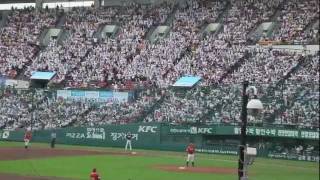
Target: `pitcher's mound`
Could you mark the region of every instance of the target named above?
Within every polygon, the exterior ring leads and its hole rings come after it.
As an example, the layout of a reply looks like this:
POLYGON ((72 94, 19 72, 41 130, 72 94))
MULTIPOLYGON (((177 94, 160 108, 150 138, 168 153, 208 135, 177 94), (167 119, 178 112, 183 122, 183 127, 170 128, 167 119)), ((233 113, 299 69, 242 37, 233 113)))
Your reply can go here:
POLYGON ((154 168, 166 171, 177 172, 183 172, 200 173, 205 173, 222 174, 237 174, 237 169, 231 168, 213 167, 187 167, 183 166, 165 165, 156 165, 158 166, 154 166, 154 168))

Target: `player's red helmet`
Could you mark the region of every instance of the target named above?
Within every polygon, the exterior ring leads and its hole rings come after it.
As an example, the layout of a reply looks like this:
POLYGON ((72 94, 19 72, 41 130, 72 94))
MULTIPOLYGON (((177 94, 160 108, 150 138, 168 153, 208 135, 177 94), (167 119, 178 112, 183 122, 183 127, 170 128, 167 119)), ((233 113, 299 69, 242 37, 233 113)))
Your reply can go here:
POLYGON ((93 168, 92 172, 96 172, 96 168, 93 168))

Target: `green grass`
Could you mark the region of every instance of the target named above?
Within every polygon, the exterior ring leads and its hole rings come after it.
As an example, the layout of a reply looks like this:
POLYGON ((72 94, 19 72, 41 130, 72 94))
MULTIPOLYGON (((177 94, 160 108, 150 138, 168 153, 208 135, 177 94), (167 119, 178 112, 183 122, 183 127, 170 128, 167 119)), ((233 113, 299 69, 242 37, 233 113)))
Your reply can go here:
MULTIPOLYGON (((208 174, 188 173, 183 173, 165 172, 151 167, 155 165, 174 165, 183 166, 185 162, 185 153, 161 151, 157 151, 137 150, 137 152, 146 156, 129 156, 101 155, 89 156, 61 157, 37 159, 6 161, 0 161, 0 172, 36 176, 56 176, 82 180, 87 180, 91 169, 95 166, 103 178, 101 179, 114 180, 203 180, 233 180, 237 179, 237 175, 208 174)), ((250 169, 250 180, 318 180, 319 174, 319 164, 317 163, 257 158, 255 163, 250 169)), ((202 154, 197 154, 196 161, 196 166, 203 166, 224 167, 237 168, 237 156, 202 154)), ((111 148, 86 147, 81 146, 58 145, 59 148, 91 149, 105 151, 123 151, 123 149, 111 148)), ((21 142, 0 142, 0 147, 23 147, 21 142)), ((33 143, 31 147, 48 147, 48 144, 33 143)))

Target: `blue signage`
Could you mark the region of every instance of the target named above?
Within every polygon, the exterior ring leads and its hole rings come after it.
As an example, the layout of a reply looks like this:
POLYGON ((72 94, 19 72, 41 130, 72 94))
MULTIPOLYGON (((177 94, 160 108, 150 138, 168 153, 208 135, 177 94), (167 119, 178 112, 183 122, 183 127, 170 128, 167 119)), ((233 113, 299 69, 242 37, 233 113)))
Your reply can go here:
POLYGON ((51 80, 54 76, 56 73, 54 72, 45 72, 35 71, 31 73, 31 78, 29 79, 42 80, 51 80))
POLYGON ((77 90, 72 90, 71 92, 71 96, 74 97, 85 97, 85 91, 77 90))
POLYGON ((99 97, 102 98, 112 98, 113 96, 113 92, 111 91, 100 91, 99 93, 99 97))
POLYGON ((123 92, 103 91, 99 91, 81 90, 58 90, 57 93, 57 97, 60 97, 66 99, 70 99, 82 101, 83 100, 94 100, 100 102, 108 102, 112 101, 119 102, 129 102, 127 101, 134 97, 132 97, 133 93, 129 92, 123 92))
POLYGON ((195 76, 183 76, 174 83, 173 86, 180 87, 190 87, 194 86, 197 82, 201 80, 201 77, 195 76))

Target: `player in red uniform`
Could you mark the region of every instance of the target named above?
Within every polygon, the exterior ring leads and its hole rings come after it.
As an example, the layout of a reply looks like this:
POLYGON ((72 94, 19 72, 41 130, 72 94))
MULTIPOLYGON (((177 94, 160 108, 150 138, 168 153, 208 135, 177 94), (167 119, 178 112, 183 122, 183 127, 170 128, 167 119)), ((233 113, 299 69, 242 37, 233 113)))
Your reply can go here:
POLYGON ((195 149, 195 145, 191 143, 187 146, 186 150, 187 154, 187 158, 186 165, 188 168, 189 162, 190 160, 192 164, 192 167, 194 167, 194 163, 195 149))
POLYGON ((32 132, 29 130, 27 130, 24 136, 25 149, 27 149, 29 145, 29 143, 31 140, 32 136, 32 132))
POLYGON ((96 171, 96 168, 94 168, 90 174, 90 180, 100 180, 100 176, 99 175, 96 171))

